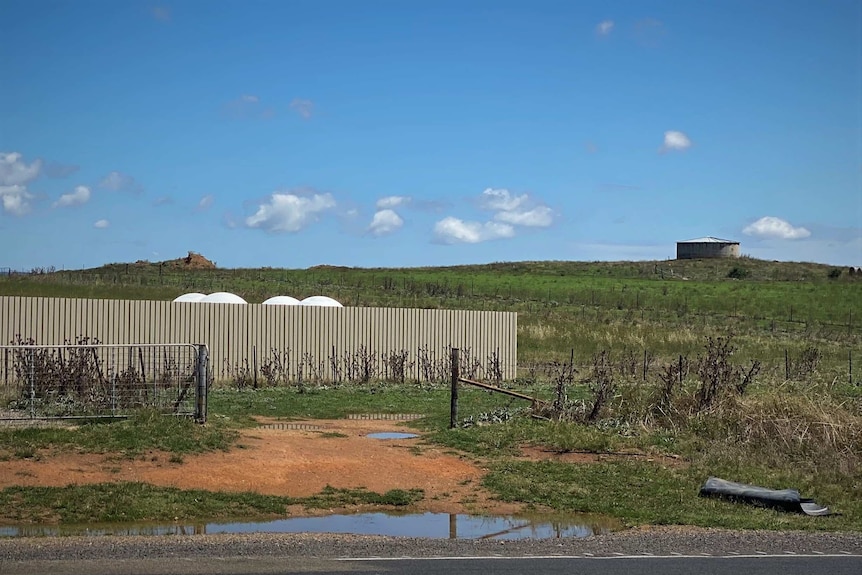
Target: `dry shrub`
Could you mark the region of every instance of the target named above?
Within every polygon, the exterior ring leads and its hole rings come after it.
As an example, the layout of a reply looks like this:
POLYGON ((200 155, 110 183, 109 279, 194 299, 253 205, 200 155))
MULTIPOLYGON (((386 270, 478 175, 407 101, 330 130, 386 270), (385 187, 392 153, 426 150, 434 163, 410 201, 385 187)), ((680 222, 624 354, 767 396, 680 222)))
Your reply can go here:
POLYGON ((731 364, 730 359, 735 350, 730 337, 709 337, 705 349, 706 353, 698 358, 695 369, 700 380, 700 385, 697 392, 698 410, 708 409, 714 401, 723 394, 743 394, 759 372, 761 365, 760 361, 755 360, 747 370, 731 364))
POLYGON ((757 457, 763 464, 777 467, 789 464, 802 468, 826 466, 843 475, 853 475, 862 472, 862 418, 844 404, 825 394, 773 393, 745 398, 728 397, 716 404, 711 412, 701 414, 694 426, 696 432, 718 450, 739 449, 757 457))

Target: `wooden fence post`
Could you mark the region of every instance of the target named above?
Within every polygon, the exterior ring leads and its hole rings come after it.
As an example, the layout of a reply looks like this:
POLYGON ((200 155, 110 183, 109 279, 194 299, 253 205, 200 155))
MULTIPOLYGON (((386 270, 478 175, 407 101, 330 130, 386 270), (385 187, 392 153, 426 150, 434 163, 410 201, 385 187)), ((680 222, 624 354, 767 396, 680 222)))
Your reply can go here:
POLYGON ((258 366, 256 346, 253 346, 253 388, 256 389, 258 388, 258 366))
POLYGON ((643 381, 646 381, 647 375, 647 351, 648 350, 644 349, 643 362, 643 381))
POLYGON ((457 401, 458 403, 458 391, 459 369, 459 348, 451 348, 451 380, 450 403, 450 424, 449 428, 453 429, 457 426, 458 410, 457 401))

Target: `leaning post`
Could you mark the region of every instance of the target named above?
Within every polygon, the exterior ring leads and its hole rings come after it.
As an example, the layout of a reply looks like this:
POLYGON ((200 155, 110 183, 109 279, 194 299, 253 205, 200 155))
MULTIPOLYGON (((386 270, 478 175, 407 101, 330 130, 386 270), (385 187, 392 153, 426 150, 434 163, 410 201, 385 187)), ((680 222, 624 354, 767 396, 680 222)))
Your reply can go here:
POLYGON ((457 426, 458 410, 457 401, 458 403, 458 381, 460 376, 459 373, 459 348, 451 348, 451 380, 450 403, 450 423, 449 428, 453 429, 457 426))

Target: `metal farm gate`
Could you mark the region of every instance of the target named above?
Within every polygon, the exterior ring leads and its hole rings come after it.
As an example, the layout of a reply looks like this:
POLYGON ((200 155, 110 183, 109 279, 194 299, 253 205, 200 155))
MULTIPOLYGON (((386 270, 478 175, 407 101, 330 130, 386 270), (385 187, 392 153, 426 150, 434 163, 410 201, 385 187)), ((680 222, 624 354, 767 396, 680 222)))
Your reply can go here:
POLYGON ((124 417, 142 409, 154 409, 162 413, 193 417, 200 422, 206 421, 209 374, 208 346, 201 344, 91 344, 80 340, 77 345, 30 345, 25 340, 18 345, 0 345, 0 420, 22 420, 124 417))

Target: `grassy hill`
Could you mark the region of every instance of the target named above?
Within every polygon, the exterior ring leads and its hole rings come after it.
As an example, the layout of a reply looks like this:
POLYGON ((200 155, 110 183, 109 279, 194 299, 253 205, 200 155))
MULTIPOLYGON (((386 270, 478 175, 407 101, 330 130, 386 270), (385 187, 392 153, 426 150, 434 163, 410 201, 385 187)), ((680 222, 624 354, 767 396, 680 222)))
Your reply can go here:
POLYGON ((467 266, 408 268, 358 268, 318 266, 307 269, 222 269, 195 253, 186 258, 161 262, 115 263, 92 269, 0 276, 0 295, 168 300, 186 292, 231 291, 256 304, 273 295, 290 295, 301 299, 310 295, 329 295, 349 306, 375 306, 503 310, 519 312, 519 362, 525 365, 551 362, 574 354, 584 363, 601 350, 610 350, 618 355, 649 354, 662 357, 697 353, 710 335, 733 335, 741 356, 770 360, 777 371, 785 367, 786 356, 816 346, 826 362, 847 367, 849 353, 859 349, 862 333, 862 278, 829 265, 749 259, 683 260, 640 262, 506 262, 467 266))

